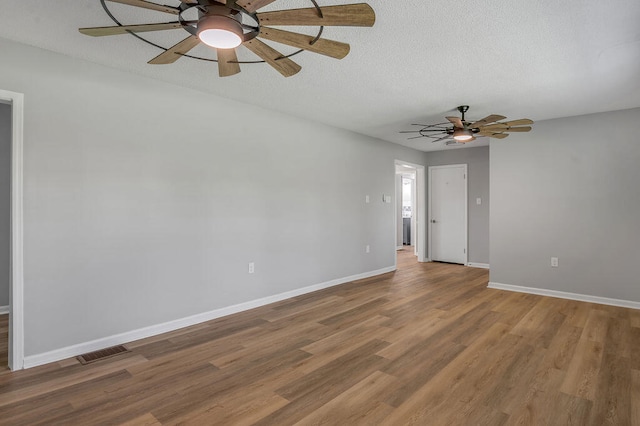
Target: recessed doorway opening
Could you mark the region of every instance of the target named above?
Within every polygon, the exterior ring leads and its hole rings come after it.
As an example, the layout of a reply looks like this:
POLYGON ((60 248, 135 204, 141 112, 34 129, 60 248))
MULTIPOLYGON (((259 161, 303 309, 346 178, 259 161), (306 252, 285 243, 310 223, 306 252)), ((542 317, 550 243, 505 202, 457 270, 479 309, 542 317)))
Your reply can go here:
MULTIPOLYGON (((396 237, 395 242, 396 251, 411 252, 418 262, 426 262, 425 255, 426 251, 425 236, 426 225, 425 218, 425 170, 423 166, 395 160, 395 187, 396 203, 394 224, 396 237)), ((399 264, 397 255, 396 262, 396 268, 399 264)))
MULTIPOLYGON (((2 359, 3 367, 7 366, 12 370, 19 370, 24 368, 24 327, 23 309, 24 287, 23 258, 23 136, 24 94, 4 90, 0 90, 0 103, 3 107, 3 111, 9 111, 8 118, 10 128, 4 156, 8 176, 0 179, 0 186, 6 179, 6 188, 4 200, 0 191, 0 209, 5 207, 9 231, 3 244, 8 247, 6 255, 10 261, 6 272, 0 268, 0 275, 8 275, 8 305, 3 305, 2 310, 8 312, 8 317, 3 318, 0 322, 0 329, 7 328, 6 336, 7 344, 2 343, 7 350, 6 355, 6 361, 2 359)), ((2 167, 0 167, 0 174, 4 173, 2 167)), ((0 216, 1 223, 4 212, 0 216)))

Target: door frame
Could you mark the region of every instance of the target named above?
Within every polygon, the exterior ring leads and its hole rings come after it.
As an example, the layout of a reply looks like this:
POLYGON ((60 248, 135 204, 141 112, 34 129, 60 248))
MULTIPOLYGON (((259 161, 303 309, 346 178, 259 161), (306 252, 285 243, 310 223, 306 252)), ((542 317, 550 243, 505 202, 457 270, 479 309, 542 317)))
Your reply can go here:
POLYGON ((451 164, 453 165, 429 166, 428 169, 428 245, 428 251, 430 258, 432 254, 432 193, 433 195, 432 186, 432 173, 434 169, 457 168, 462 167, 464 172, 464 234, 465 238, 464 245, 464 266, 468 266, 468 189, 468 164, 451 164))
MULTIPOLYGON (((425 232, 426 228, 426 200, 425 187, 426 181, 425 166, 395 159, 394 162, 393 177, 394 175, 394 186, 396 189, 396 204, 400 194, 397 193, 396 176, 396 165, 405 165, 416 169, 415 187, 416 195, 416 241, 417 251, 416 253, 418 262, 425 262, 429 261, 426 255, 426 236, 425 232)), ((394 252, 396 252, 397 234, 398 215, 397 208, 394 208, 393 226, 395 238, 393 242, 394 252)), ((394 256, 394 267, 397 268, 397 256, 394 256)))
POLYGON ((12 119, 11 168, 11 265, 10 288, 9 337, 8 362, 10 370, 19 370, 24 368, 24 256, 23 249, 24 245, 23 236, 23 149, 24 97, 22 93, 0 90, 0 102, 11 105, 12 119))

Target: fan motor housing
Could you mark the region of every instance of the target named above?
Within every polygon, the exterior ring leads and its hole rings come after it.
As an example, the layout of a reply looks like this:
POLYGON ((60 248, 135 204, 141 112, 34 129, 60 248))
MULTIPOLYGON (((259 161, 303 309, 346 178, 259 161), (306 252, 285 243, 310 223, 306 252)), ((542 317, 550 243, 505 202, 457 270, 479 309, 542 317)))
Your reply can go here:
POLYGON ((235 34, 239 36, 241 41, 244 41, 244 33, 242 25, 242 16, 239 12, 222 5, 211 5, 206 7, 206 12, 202 10, 199 10, 199 15, 200 17, 197 24, 197 35, 202 39, 202 32, 209 30, 220 30, 235 34))

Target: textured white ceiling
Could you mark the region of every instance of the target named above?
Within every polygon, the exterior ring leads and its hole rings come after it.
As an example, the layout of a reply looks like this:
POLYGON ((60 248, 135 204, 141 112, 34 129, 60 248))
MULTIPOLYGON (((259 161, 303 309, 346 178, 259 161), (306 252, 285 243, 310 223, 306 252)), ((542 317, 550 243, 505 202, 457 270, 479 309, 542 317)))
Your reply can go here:
MULTIPOLYGON (((293 58, 304 68, 296 75, 286 79, 265 64, 243 65, 241 74, 226 78, 218 78, 216 64, 183 58, 173 65, 148 65, 147 61, 162 52, 128 35, 95 38, 81 35, 76 28, 111 25, 98 0, 22 0, 4 5, 0 14, 0 37, 6 38, 154 78, 314 120, 423 150, 446 149, 443 143, 431 144, 428 139, 409 140, 398 131, 412 129, 411 123, 438 123, 461 103, 472 106, 466 118, 473 120, 495 112, 513 119, 524 117, 539 120, 636 107, 640 106, 640 1, 636 0, 481 0, 407 0, 399 2, 368 0, 376 12, 376 24, 373 28, 327 27, 322 37, 351 43, 351 52, 344 60, 338 60, 307 52, 293 58)), ((124 24, 172 21, 171 15, 108 2, 113 14, 124 24)), ((167 47, 187 36, 182 29, 148 35, 151 40, 167 47)), ((311 6, 310 0, 278 0, 267 9, 285 9, 311 6)), ((344 4, 350 1, 318 0, 320 5, 344 4)), ((241 47, 240 59, 251 59, 251 54, 241 47)), ((282 52, 291 53, 293 49, 271 43, 282 52)), ((158 0, 157 3, 177 5, 179 0, 158 0)), ((480 138, 468 146, 487 144, 486 138, 480 138)), ((204 47, 196 53, 209 54, 204 47)))

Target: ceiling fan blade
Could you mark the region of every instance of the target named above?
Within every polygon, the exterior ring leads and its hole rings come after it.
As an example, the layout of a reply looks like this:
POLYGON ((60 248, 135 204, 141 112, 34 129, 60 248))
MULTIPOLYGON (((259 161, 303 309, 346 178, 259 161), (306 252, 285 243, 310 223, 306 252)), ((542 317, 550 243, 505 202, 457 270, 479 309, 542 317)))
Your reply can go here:
POLYGON ((252 13, 261 8, 277 0, 238 0, 236 3, 242 7, 249 12, 252 13))
MULTIPOLYGON (((129 32, 141 32, 158 31, 176 29, 181 29, 183 25, 179 22, 173 22, 169 23, 146 24, 136 25, 115 26, 105 27, 81 28, 78 30, 83 34, 93 36, 104 36, 126 34, 129 32)), ((191 24, 196 22, 190 21, 186 23, 191 24)))
POLYGON ((197 36, 192 35, 181 41, 157 56, 148 62, 150 64, 170 64, 175 62, 185 54, 198 45, 201 42, 197 36))
POLYGON ((504 124, 508 126, 513 126, 530 125, 535 123, 532 120, 528 119, 517 119, 519 120, 515 120, 499 123, 500 124, 504 124))
POLYGON ((454 124, 455 127, 463 129, 464 128, 464 124, 462 122, 461 118, 457 117, 444 117, 453 124, 454 124))
POLYGON ((509 127, 508 125, 501 123, 493 123, 495 124, 490 124, 483 126, 478 126, 479 131, 501 131, 509 127))
MULTIPOLYGON (((184 3, 190 5, 197 5, 199 4, 198 0, 180 0, 181 3, 184 3)), ((227 0, 212 0, 214 1, 221 4, 226 5, 227 1, 227 0)), ((232 1, 233 0, 228 0, 230 1, 232 1)))
POLYGON ((353 4, 321 7, 322 17, 320 17, 316 8, 312 8, 294 9, 259 13, 258 18, 261 25, 291 25, 334 26, 357 26, 372 27, 375 21, 375 13, 371 7, 365 3, 353 4))
POLYGON ((447 135, 445 136, 444 136, 433 141, 431 142, 433 143, 441 141, 447 139, 451 138, 451 135, 447 135))
POLYGON ((279 72, 285 77, 291 76, 297 73, 301 70, 301 66, 290 59, 285 57, 279 52, 266 44, 255 38, 243 43, 243 45, 265 61, 279 72))
POLYGON ((177 15, 180 13, 180 9, 172 6, 161 5, 143 0, 107 0, 109 1, 128 5, 148 9, 168 13, 177 15))
POLYGON ((525 126, 527 127, 509 127, 502 131, 505 132, 527 132, 531 131, 532 128, 529 126, 525 126))
POLYGON ((349 44, 321 38, 312 43, 315 39, 315 37, 297 33, 266 27, 261 27, 259 37, 302 49, 317 53, 338 59, 344 58, 349 52, 350 48, 349 44))
POLYGON ((501 120, 505 119, 506 117, 501 115, 493 114, 486 117, 471 124, 469 127, 474 128, 475 128, 491 123, 501 120))
POLYGON ((482 136, 485 136, 493 138, 503 139, 509 136, 509 135, 505 133, 501 133, 483 132, 479 132, 478 134, 482 136))
POLYGON ((238 61, 235 49, 217 49, 217 54, 219 77, 225 77, 237 74, 241 71, 238 61))

